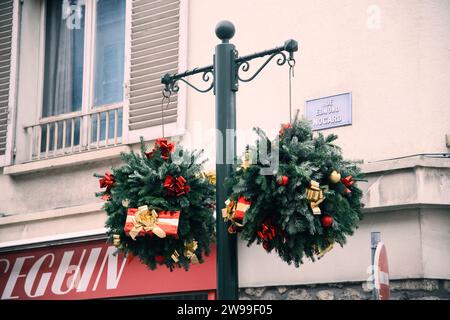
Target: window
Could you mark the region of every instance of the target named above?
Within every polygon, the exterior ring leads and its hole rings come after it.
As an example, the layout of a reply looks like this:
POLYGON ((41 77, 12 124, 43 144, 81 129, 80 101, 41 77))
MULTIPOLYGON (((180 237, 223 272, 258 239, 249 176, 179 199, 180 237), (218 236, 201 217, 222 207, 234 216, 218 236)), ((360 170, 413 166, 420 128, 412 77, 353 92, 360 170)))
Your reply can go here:
POLYGON ((113 144, 117 144, 122 135, 122 113, 124 91, 125 12, 126 0, 99 0, 95 1, 79 0, 45 0, 45 54, 42 114, 39 125, 32 129, 40 138, 34 156, 38 158, 63 154, 113 144))
MULTIPOLYGON (((186 70, 187 18, 187 2, 178 0, 151 1, 143 0, 42 0, 34 2, 32 17, 24 25, 23 31, 28 32, 33 27, 32 35, 39 38, 40 50, 31 58, 39 61, 39 70, 34 70, 30 82, 37 80, 40 107, 25 116, 19 114, 18 123, 24 123, 26 132, 22 139, 29 142, 16 152, 16 162, 37 160, 121 144, 138 142, 141 136, 148 140, 158 137, 161 133, 162 116, 160 107, 162 86, 160 79, 165 72, 175 73, 179 69, 186 70), (180 45, 183 50, 179 53, 180 45)), ((174 135, 184 134, 186 90, 172 96, 170 105, 164 111, 165 132, 174 135)), ((36 46, 29 46, 27 50, 33 50, 36 46)))

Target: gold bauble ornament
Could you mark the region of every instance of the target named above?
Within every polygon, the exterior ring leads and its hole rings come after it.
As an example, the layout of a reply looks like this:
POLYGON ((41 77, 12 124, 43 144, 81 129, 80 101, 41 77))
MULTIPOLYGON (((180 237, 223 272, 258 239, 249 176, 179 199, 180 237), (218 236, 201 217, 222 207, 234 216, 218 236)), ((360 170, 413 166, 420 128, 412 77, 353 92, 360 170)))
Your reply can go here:
POLYGON ((329 177, 330 182, 336 184, 339 182, 340 182, 341 178, 341 174, 339 173, 335 170, 333 170, 329 177))

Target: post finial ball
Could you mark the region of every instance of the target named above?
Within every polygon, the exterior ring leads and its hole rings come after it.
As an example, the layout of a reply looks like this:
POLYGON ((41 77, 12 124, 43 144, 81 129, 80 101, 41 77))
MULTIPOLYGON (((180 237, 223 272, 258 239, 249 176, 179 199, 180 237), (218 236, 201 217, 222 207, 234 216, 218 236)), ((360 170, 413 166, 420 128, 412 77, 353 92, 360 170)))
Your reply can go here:
POLYGON ((226 42, 234 36, 235 32, 235 28, 232 22, 225 20, 220 22, 219 22, 216 27, 215 32, 217 37, 225 42, 226 42))

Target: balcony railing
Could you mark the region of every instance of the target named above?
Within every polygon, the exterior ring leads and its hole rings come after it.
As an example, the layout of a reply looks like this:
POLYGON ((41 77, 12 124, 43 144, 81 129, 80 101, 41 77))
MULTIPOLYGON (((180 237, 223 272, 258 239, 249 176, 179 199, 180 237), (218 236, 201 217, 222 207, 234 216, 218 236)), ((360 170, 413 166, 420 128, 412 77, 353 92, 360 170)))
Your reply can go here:
POLYGON ((41 119, 38 124, 25 127, 29 141, 29 157, 28 161, 31 161, 66 155, 118 145, 122 143, 122 127, 123 119, 122 105, 114 105, 112 106, 98 107, 86 113, 82 113, 81 111, 54 116, 41 119))

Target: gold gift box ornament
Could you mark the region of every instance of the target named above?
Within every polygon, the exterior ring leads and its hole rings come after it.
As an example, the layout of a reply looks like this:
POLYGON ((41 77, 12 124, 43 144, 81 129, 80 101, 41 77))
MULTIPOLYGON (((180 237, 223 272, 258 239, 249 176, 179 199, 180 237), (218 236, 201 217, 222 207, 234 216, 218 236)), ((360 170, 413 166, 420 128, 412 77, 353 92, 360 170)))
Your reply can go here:
POLYGON ((325 198, 322 189, 320 188, 320 184, 316 181, 312 180, 310 181, 310 185, 306 190, 306 197, 309 202, 310 200, 310 206, 314 215, 320 215, 321 211, 319 207, 319 204, 323 202, 325 198))

